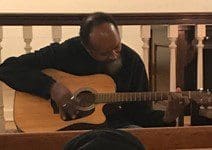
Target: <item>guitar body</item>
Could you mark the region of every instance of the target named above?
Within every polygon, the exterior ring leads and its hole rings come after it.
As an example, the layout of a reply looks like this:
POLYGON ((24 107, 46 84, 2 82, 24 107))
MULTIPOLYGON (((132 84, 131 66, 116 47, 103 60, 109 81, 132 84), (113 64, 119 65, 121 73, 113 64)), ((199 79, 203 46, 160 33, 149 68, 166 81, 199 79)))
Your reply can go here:
MULTIPOLYGON (((71 125, 81 123, 96 124, 100 124, 104 123, 106 119, 104 114, 102 111, 104 104, 95 104, 95 111, 91 115, 78 119, 69 121, 65 121, 61 120, 59 114, 54 114, 50 102, 42 98, 27 93, 16 91, 15 95, 14 108, 14 118, 16 125, 21 131, 26 132, 43 132, 56 131, 71 125)), ((45 69, 44 73, 52 77, 63 84, 73 92, 73 93, 79 90, 79 89, 88 88, 94 89, 97 93, 114 93, 116 88, 115 84, 112 78, 106 75, 100 74, 85 76, 76 76, 56 70, 52 69, 45 69)))

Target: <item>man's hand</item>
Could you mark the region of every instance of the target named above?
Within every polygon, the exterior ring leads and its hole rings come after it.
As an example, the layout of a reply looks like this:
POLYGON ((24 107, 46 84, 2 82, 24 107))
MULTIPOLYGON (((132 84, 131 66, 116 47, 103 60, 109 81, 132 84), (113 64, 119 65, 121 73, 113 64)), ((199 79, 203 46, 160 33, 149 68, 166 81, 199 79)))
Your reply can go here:
POLYGON ((168 123, 175 121, 177 117, 178 117, 183 113, 185 105, 185 102, 183 97, 180 92, 181 91, 176 90, 178 91, 175 93, 170 93, 170 95, 168 97, 168 103, 166 108, 165 113, 163 120, 168 123))
POLYGON ((74 97, 70 90, 60 83, 57 82, 53 84, 50 93, 51 99, 54 100, 59 108, 60 115, 62 120, 67 120, 76 118, 77 111, 76 109, 76 105, 73 104, 74 100, 74 97))

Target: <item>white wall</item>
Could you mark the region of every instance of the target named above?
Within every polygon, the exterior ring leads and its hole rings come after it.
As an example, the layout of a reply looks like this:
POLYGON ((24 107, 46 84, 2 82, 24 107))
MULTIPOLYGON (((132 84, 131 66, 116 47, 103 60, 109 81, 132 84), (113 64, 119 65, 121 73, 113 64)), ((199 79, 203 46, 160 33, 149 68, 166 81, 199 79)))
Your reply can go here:
POLYGON ((107 0, 104 1, 100 0, 44 0, 6 0, 0 0, 1 12, 49 12, 53 13, 58 12, 66 13, 75 12, 90 12, 95 11, 118 12, 208 12, 212 11, 212 0, 164 0, 160 1, 152 0, 107 0))

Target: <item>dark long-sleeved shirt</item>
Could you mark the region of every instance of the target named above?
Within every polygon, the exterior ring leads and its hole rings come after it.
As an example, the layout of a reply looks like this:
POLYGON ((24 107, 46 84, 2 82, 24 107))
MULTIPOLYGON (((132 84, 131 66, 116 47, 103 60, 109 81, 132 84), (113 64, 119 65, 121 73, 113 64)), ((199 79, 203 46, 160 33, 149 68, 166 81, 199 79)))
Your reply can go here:
MULTIPOLYGON (((47 68, 54 68, 69 73, 76 75, 87 75, 99 73, 106 73, 103 66, 102 68, 102 63, 95 60, 91 57, 82 44, 79 37, 75 37, 64 42, 62 44, 54 43, 37 51, 33 53, 27 54, 17 57, 11 57, 7 59, 4 63, 0 65, 0 79, 6 83, 11 87, 17 90, 26 92, 37 95, 44 98, 48 99, 50 96, 50 88, 52 83, 55 82, 52 78, 42 73, 41 70, 47 68)), ((121 55, 123 65, 120 70, 116 74, 110 75, 114 80, 116 84, 117 88, 117 92, 125 92, 146 91, 148 87, 148 82, 144 65, 142 61, 136 53, 126 45, 122 44, 121 55)))
MULTIPOLYGON (((65 41, 62 44, 54 43, 50 45, 32 53, 22 55, 18 57, 11 57, 4 61, 0 66, 0 80, 1 80, 16 90, 27 92, 32 94, 37 95, 46 99, 50 98, 50 89, 55 80, 41 72, 42 69, 48 68, 52 68, 60 70, 69 73, 80 76, 84 75, 88 75, 100 73, 107 74, 102 66, 102 63, 97 61, 91 57, 82 44, 79 37, 75 37, 65 41)), ((133 92, 148 91, 148 81, 144 65, 138 54, 137 54, 130 48, 123 43, 121 49, 122 66, 119 71, 114 74, 109 74, 114 80, 116 84, 116 92, 133 92)), ((114 114, 111 120, 125 120, 125 118, 129 118, 126 120, 138 120, 140 121, 132 124, 140 124, 140 122, 144 122, 148 122, 147 116, 153 114, 149 111, 145 112, 142 110, 150 109, 146 103, 136 102, 138 103, 131 103, 123 104, 121 107, 116 105, 108 104, 105 109, 111 108, 118 107, 124 110, 114 114), (142 116, 143 113, 143 117, 141 119, 137 118, 142 116)), ((159 115, 159 122, 161 122, 161 115, 159 115)), ((149 117, 150 120, 155 119, 155 117, 149 117)), ((110 118, 110 113, 105 115, 110 118)), ((156 124, 149 126, 155 126, 156 124)), ((156 116, 156 121, 158 118, 156 116)), ((146 124, 144 123, 144 127, 146 124)))

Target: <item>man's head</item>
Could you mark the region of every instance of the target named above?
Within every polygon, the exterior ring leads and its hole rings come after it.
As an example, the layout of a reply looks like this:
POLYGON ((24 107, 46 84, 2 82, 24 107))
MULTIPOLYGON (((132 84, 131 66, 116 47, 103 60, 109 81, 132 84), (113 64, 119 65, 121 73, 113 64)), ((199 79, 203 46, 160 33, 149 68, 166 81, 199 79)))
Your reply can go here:
POLYGON ((84 19, 81 25, 80 32, 80 37, 83 44, 91 56, 96 60, 102 62, 113 62, 120 58, 121 45, 121 41, 117 26, 114 20, 108 15, 104 13, 93 13, 84 19))
POLYGON ((144 146, 139 139, 130 133, 123 130, 105 129, 93 130, 85 133, 74 138, 65 144, 64 149, 65 150, 76 150, 74 149, 81 150, 100 150, 98 149, 105 150, 109 150, 113 149, 118 150, 145 150, 145 148, 144 146))

